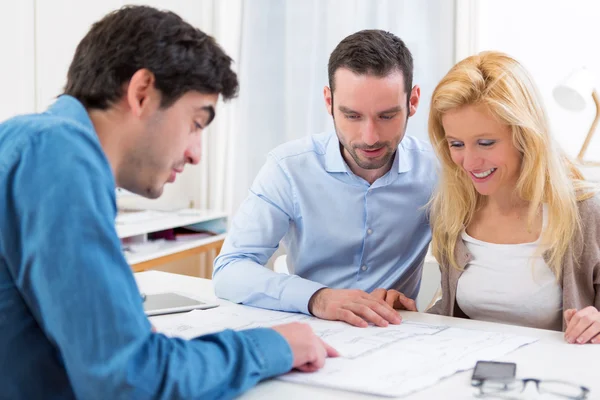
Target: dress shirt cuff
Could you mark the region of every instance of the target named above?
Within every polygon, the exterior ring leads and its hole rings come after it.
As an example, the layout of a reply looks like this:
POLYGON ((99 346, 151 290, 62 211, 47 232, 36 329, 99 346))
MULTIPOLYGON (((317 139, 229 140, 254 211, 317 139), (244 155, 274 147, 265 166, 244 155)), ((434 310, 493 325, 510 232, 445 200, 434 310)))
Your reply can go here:
POLYGON ((295 276, 293 279, 286 283, 285 287, 282 293, 281 299, 282 309, 289 310, 295 312, 300 312, 309 315, 308 304, 310 299, 315 292, 326 287, 325 285, 295 276))
POLYGON ((261 379, 266 379, 289 372, 293 364, 293 354, 290 346, 283 336, 274 330, 269 328, 257 328, 241 331, 254 345, 262 366, 262 374, 261 379))

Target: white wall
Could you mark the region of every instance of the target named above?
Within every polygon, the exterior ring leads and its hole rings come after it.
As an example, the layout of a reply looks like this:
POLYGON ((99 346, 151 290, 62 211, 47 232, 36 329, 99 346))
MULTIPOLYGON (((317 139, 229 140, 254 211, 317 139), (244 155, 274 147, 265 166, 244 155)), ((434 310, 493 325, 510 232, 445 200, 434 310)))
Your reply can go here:
MULTIPOLYGON (((506 52, 523 63, 533 75, 545 100, 545 104, 555 136, 569 155, 576 156, 588 131, 595 112, 591 98, 585 111, 577 113, 564 110, 555 101, 552 96, 552 89, 572 71, 581 66, 586 66, 600 80, 600 54, 598 22, 600 18, 600 0, 579 0, 573 1, 551 0, 493 0, 479 1, 475 0, 477 11, 474 20, 477 24, 474 50, 498 50, 506 52)), ((592 141, 587 153, 590 159, 600 160, 600 131, 592 141)))
POLYGON ((34 49, 34 0, 23 0, 19 1, 1 2, 0 11, 0 122, 16 114, 21 114, 33 111, 35 106, 35 80, 34 76, 35 72, 34 63, 35 58, 34 49))

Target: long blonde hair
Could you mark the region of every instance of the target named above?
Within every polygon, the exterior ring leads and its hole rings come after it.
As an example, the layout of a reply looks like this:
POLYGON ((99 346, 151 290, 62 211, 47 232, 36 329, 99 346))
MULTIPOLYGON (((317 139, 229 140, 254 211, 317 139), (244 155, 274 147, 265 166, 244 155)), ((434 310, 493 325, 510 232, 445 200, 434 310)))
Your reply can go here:
POLYGON ((430 203, 431 221, 433 234, 432 249, 434 257, 442 264, 449 264, 455 268, 461 269, 456 261, 455 246, 462 232, 470 223, 485 197, 477 193, 470 179, 464 171, 452 161, 441 119, 445 113, 469 105, 483 105, 493 115, 512 129, 512 141, 522 156, 521 172, 516 187, 516 195, 529 202, 527 223, 530 228, 542 203, 548 203, 548 223, 542 235, 541 242, 548 247, 550 267, 558 280, 562 274, 562 262, 572 240, 581 233, 581 222, 576 202, 593 196, 581 173, 558 148, 549 133, 549 124, 536 87, 531 77, 521 64, 507 55, 497 52, 484 52, 465 59, 454 66, 440 82, 433 93, 429 117, 429 138, 441 163, 441 179, 437 190, 430 203))

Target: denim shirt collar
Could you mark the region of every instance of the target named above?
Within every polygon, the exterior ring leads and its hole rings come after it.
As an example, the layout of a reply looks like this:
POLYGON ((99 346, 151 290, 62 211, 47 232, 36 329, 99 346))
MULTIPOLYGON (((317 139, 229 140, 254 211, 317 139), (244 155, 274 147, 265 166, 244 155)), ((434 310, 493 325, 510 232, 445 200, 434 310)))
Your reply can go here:
POLYGON ((46 112, 50 114, 65 118, 79 125, 85 132, 92 133, 95 137, 95 129, 87 111, 81 102, 74 97, 69 95, 60 95, 57 99, 48 109, 46 112))

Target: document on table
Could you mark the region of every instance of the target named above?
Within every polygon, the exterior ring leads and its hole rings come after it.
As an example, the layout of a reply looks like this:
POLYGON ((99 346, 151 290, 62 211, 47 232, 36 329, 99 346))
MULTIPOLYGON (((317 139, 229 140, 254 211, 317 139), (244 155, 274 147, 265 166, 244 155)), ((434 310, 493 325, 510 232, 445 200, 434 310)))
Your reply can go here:
POLYGON ((315 333, 340 352, 341 357, 328 359, 324 368, 314 373, 292 372, 278 378, 286 381, 392 397, 405 395, 432 385, 441 379, 463 370, 473 368, 477 360, 493 360, 538 339, 508 334, 459 328, 406 321, 383 328, 375 327, 359 328, 340 322, 320 320, 306 315, 274 311, 238 305, 225 305, 214 309, 193 311, 189 313, 151 318, 153 324, 158 331, 170 335, 189 339, 202 335, 228 329, 237 330, 269 326, 292 322, 303 322, 311 325, 315 333))

